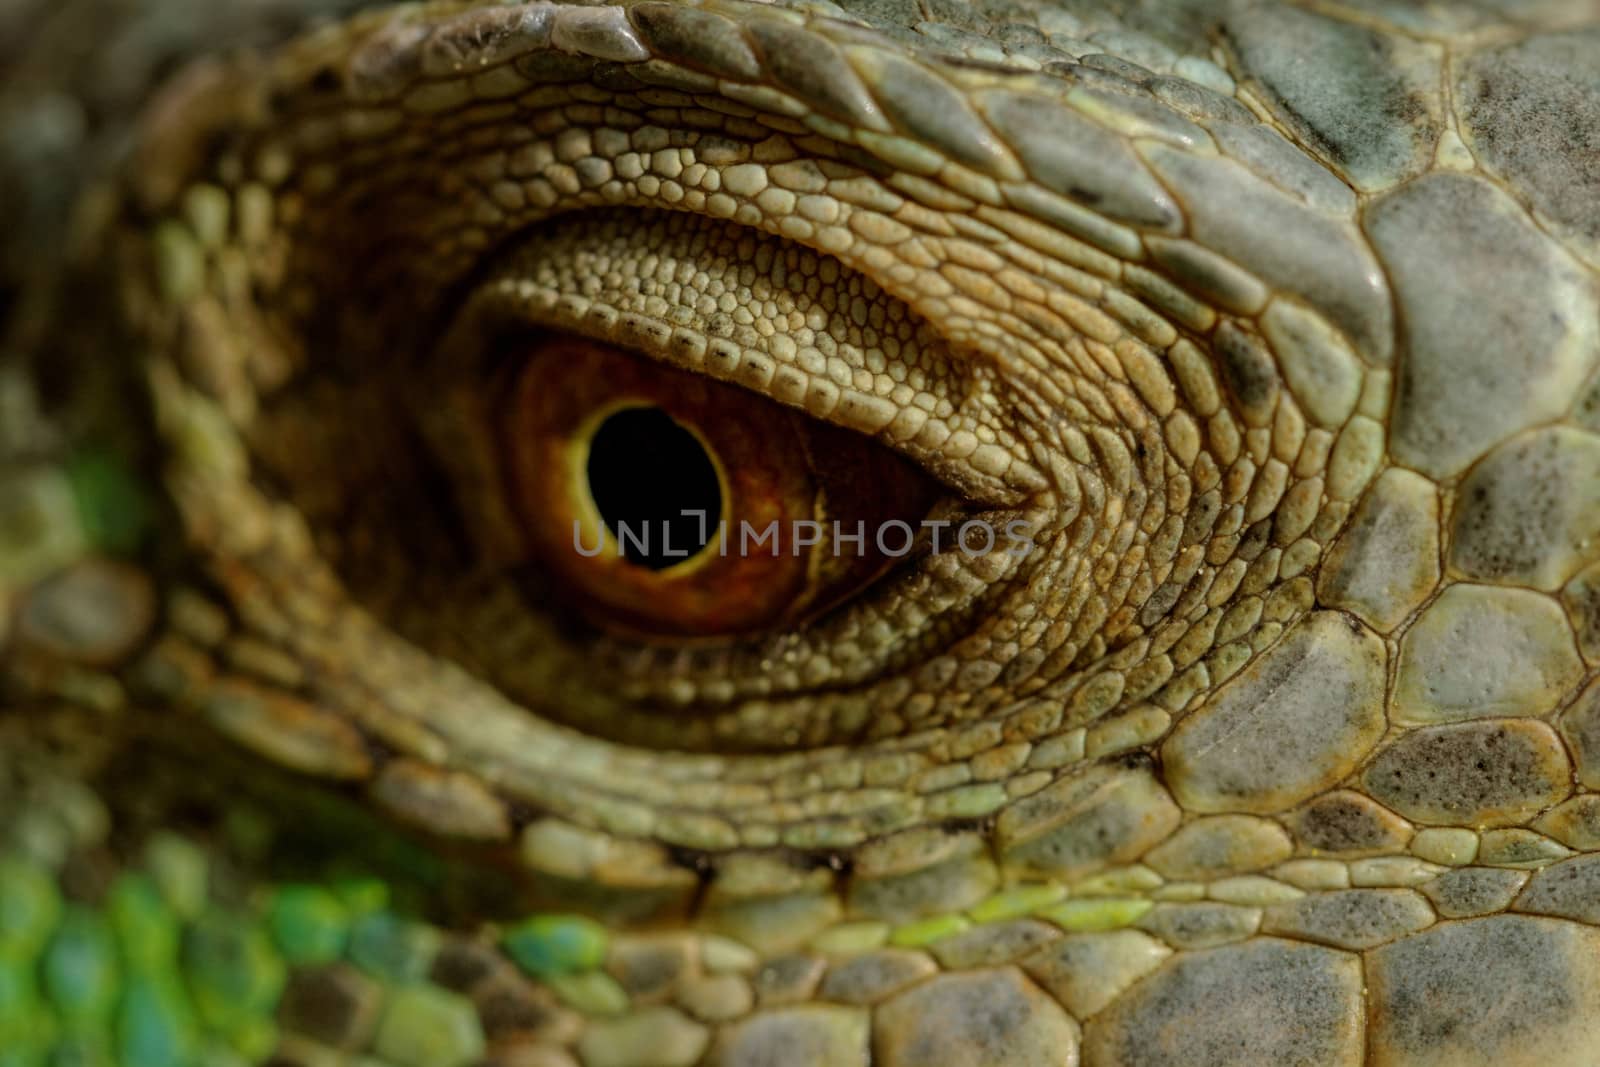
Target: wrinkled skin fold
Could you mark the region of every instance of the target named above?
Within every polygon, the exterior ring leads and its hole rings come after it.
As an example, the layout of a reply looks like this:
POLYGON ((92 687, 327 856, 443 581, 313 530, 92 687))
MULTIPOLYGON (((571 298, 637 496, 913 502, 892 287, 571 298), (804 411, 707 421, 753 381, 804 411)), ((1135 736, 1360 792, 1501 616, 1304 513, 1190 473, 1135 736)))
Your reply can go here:
POLYGON ((1594 3, 943 2, 940 0, 362 5, 331 0, 0 3, 0 1062, 395 1067, 1582 1064, 1600 1047, 1600 10, 1594 3), (591 598, 610 574, 551 557, 568 440, 635 389, 707 413, 716 486, 784 514, 1022 524, 1030 550, 936 551, 926 542, 893 566, 804 562, 737 570, 719 604, 715 571, 677 603, 640 577, 620 624, 591 598), (531 375, 518 360, 544 345, 567 362, 531 375))

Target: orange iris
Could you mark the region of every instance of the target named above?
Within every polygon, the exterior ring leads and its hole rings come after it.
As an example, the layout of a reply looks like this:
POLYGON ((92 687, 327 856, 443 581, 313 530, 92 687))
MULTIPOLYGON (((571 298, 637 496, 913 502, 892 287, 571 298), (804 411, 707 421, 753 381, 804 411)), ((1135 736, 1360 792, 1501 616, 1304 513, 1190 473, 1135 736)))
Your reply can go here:
POLYGON ((893 519, 914 528, 941 494, 938 486, 909 462, 877 443, 746 391, 571 335, 537 337, 515 371, 500 421, 513 507, 534 552, 581 611, 600 627, 636 636, 697 638, 753 632, 801 622, 837 603, 892 566, 905 538, 897 529, 881 551, 877 531, 893 519))

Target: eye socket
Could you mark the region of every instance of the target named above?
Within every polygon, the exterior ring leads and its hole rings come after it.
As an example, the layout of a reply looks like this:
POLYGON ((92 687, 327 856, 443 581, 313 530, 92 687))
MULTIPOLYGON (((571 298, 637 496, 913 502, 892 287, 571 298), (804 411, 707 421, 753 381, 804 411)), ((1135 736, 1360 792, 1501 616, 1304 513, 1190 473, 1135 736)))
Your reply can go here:
POLYGON ((654 639, 702 639, 795 626, 857 593, 913 549, 915 528, 945 493, 931 477, 882 445, 745 391, 583 338, 545 334, 522 344, 510 365, 497 425, 510 504, 533 559, 554 581, 574 608, 604 631, 654 639))

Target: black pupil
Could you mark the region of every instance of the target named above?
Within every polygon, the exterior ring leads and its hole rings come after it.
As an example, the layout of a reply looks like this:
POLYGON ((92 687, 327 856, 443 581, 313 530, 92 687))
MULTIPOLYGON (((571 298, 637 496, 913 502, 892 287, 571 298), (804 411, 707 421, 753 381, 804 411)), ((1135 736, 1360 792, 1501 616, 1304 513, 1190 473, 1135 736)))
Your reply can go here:
POLYGON ((586 474, 591 495, 615 545, 625 560, 658 572, 698 553, 714 537, 721 514, 721 489, 714 465, 699 439, 660 408, 644 407, 624 409, 606 418, 591 438, 586 474), (687 512, 705 512, 703 519, 687 512))

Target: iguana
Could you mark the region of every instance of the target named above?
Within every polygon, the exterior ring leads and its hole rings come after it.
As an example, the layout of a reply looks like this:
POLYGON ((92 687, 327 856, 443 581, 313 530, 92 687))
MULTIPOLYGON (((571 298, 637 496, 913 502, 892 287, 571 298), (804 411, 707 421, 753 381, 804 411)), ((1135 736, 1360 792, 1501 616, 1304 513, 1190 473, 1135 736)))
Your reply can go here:
POLYGON ((1593 1064, 1600 1061, 1600 120, 1600 8, 1593 1, 787 0, 359 4, 337 0, 13 0, 0 6, 0 297, 0 1065, 508 1067, 1593 1064))

